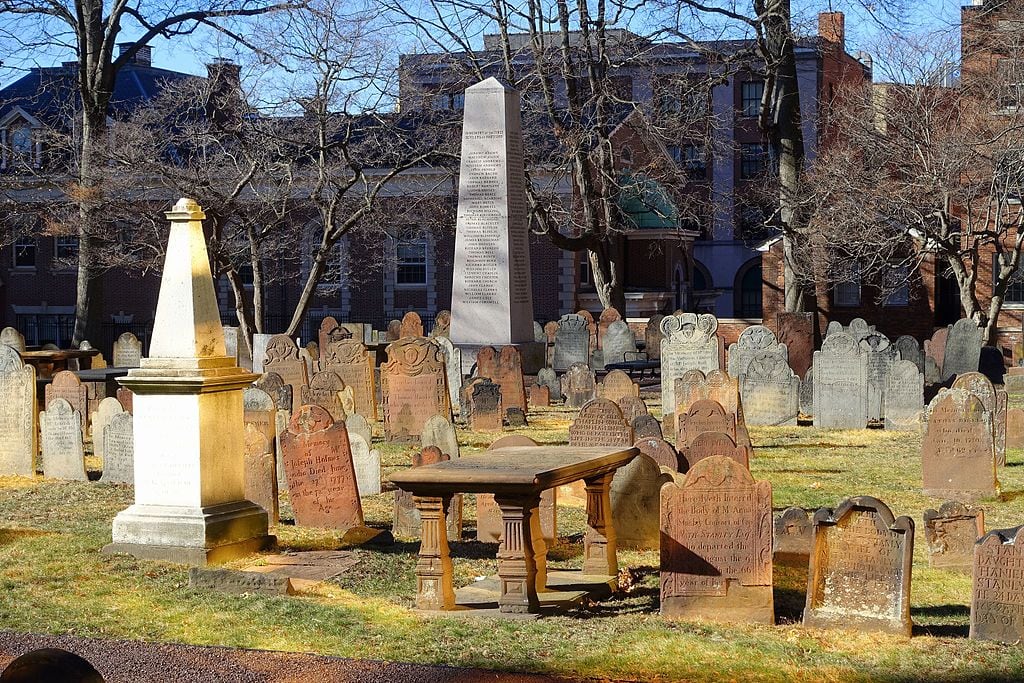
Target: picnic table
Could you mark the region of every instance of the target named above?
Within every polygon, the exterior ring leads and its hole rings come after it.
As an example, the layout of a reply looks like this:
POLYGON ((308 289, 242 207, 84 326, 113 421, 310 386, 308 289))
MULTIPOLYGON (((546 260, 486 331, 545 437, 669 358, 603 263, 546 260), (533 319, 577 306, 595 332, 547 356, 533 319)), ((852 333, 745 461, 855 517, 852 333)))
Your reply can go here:
POLYGON ((535 447, 505 448, 477 456, 471 456, 405 470, 391 475, 390 480, 398 487, 412 494, 421 518, 421 542, 417 567, 417 608, 427 610, 455 610, 456 603, 445 519, 453 495, 457 493, 493 494, 502 515, 504 532, 497 555, 500 586, 499 609, 502 613, 540 613, 540 595, 548 591, 545 544, 541 530, 539 513, 540 497, 544 490, 583 480, 587 494, 587 532, 584 539, 584 560, 582 576, 596 578, 606 583, 618 574, 615 532, 612 524, 609 488, 616 469, 630 462, 640 451, 631 447, 535 447))

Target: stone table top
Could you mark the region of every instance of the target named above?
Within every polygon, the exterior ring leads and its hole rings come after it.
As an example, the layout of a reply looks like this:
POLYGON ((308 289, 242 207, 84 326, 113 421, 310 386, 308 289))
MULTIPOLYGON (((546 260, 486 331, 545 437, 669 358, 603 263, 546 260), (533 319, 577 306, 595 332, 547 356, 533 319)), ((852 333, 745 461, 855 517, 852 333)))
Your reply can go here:
POLYGON ((101 351, 94 349, 83 350, 81 349, 62 349, 58 350, 40 350, 19 352, 22 358, 25 362, 45 362, 84 358, 98 355, 101 351))
POLYGON ((397 472, 389 477, 396 486, 417 496, 441 496, 460 492, 522 495, 536 493, 561 485, 610 473, 630 462, 640 451, 635 447, 617 447, 529 446, 505 448, 476 456, 469 456, 397 472))

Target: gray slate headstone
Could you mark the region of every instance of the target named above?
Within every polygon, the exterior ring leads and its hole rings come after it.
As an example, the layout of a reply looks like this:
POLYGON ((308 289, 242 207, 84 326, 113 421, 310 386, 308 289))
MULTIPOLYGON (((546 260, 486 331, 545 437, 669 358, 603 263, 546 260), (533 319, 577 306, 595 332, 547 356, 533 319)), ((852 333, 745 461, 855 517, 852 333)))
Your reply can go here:
POLYGON ((102 477, 100 481, 104 483, 134 484, 134 455, 133 418, 131 413, 124 412, 113 415, 104 429, 102 437, 104 452, 102 477))
POLYGON ((551 368, 542 368, 538 373, 536 382, 538 385, 547 386, 549 390, 549 398, 551 402, 559 401, 562 399, 561 388, 561 384, 555 370, 551 368))
POLYGON ((44 476, 55 479, 88 481, 85 469, 82 436, 81 416, 65 399, 59 398, 51 401, 48 409, 39 413, 42 441, 42 463, 44 476))
POLYGON ((574 314, 568 314, 562 316, 559 320, 554 342, 553 370, 564 371, 578 362, 589 366, 590 358, 590 334, 588 321, 580 315, 574 314))
POLYGON ((921 426, 921 418, 924 408, 924 376, 912 360, 898 360, 892 365, 888 379, 888 384, 885 395, 885 429, 890 430, 919 430, 921 426))
POLYGON ((456 459, 460 457, 460 451, 455 426, 441 415, 434 415, 425 422, 420 440, 422 449, 431 446, 436 446, 443 454, 448 455, 450 459, 456 459))
POLYGON ((947 337, 941 371, 941 381, 945 381, 953 376, 970 372, 977 372, 981 353, 982 341, 982 331, 972 319, 960 319, 952 327, 947 337))
POLYGON ((0 474, 32 477, 35 473, 35 455, 37 451, 36 407, 36 381, 34 368, 23 363, 21 357, 15 349, 5 344, 0 344, 0 474))
POLYGON ((829 335, 822 344, 821 350, 814 353, 813 380, 814 427, 830 429, 860 429, 866 427, 867 415, 868 375, 867 358, 856 339, 848 334, 841 332, 829 335))

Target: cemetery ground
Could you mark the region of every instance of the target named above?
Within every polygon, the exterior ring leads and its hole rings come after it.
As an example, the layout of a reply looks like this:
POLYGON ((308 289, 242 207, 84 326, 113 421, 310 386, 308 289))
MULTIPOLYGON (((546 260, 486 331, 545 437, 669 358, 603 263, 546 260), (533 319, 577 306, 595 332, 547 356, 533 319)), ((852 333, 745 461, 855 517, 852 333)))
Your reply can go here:
MULTIPOLYGON (((772 482, 775 514, 787 507, 833 507, 849 495, 872 495, 886 502, 896 515, 910 515, 917 524, 912 589, 913 639, 800 627, 806 572, 775 566, 776 627, 669 621, 658 614, 658 554, 619 550, 621 593, 600 603, 584 605, 567 614, 533 621, 424 616, 413 611, 417 540, 354 549, 359 563, 337 578, 305 589, 297 596, 233 595, 189 588, 187 567, 99 553, 110 539, 111 519, 132 501, 130 486, 0 477, 0 629, 106 638, 317 653, 347 657, 630 680, 989 680, 1024 676, 1024 648, 967 640, 971 583, 969 575, 928 568, 922 512, 944 502, 921 494, 920 434, 877 430, 827 431, 803 428, 750 428, 756 454, 750 465, 755 478, 772 482)), ((982 501, 988 530, 1024 523, 1024 451, 1010 449, 1007 466, 999 471, 1002 499, 982 501)), ((548 553, 549 567, 580 567, 584 509, 558 506, 561 542, 548 553)), ((452 542, 456 588, 495 572, 494 544, 452 542)), ((293 527, 288 506, 283 506, 284 523, 273 529, 281 550, 338 549, 339 533, 293 527)), ((531 410, 530 427, 516 430, 543 443, 564 443, 572 412, 557 407, 531 410)), ((391 528, 393 492, 362 499, 369 526, 391 528)), ((410 464, 413 447, 375 443, 382 451, 385 475, 410 464)), ((459 431, 463 457, 471 457, 499 436, 459 431)), ((466 495, 464 538, 475 539, 473 497, 466 495)), ((260 561, 252 558, 228 566, 239 568, 260 561)))

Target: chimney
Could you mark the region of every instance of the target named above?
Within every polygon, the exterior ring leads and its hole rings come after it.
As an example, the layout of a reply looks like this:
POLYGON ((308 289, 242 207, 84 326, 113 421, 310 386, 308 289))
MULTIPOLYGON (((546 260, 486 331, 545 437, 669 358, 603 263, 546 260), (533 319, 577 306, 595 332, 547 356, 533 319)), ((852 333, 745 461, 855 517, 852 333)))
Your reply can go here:
MULTIPOLYGON (((151 66, 152 49, 151 46, 143 45, 135 52, 134 56, 130 59, 129 63, 147 67, 151 66)), ((136 44, 132 42, 126 42, 122 43, 118 43, 118 56, 122 55, 136 44)))
POLYGON ((821 38, 837 46, 840 52, 845 52, 845 18, 843 12, 823 12, 818 14, 818 33, 821 38))
POLYGON ((236 123, 241 112, 242 95, 240 79, 240 66, 225 58, 216 58, 213 62, 206 65, 209 84, 209 99, 206 104, 206 116, 223 124, 236 123))

